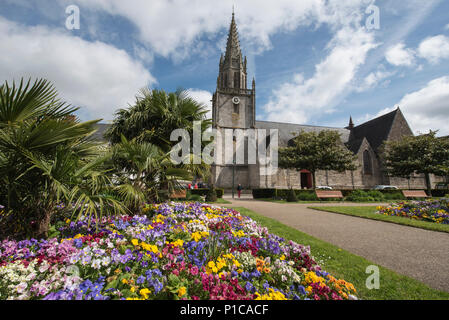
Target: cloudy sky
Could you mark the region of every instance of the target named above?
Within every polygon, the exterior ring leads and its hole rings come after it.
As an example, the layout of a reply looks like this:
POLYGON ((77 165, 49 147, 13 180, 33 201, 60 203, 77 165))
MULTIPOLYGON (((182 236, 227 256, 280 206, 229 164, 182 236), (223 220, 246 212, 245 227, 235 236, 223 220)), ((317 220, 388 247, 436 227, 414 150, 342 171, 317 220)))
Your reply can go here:
POLYGON ((117 109, 127 107, 141 88, 148 87, 173 91, 179 88, 188 89, 195 98, 209 105, 216 83, 220 53, 224 51, 233 5, 235 9, 243 54, 248 57, 249 79, 255 76, 257 87, 257 117, 261 120, 341 127, 346 126, 350 115, 359 124, 400 106, 415 132, 440 130, 440 134, 449 134, 449 1, 445 0, 326 0, 131 0, 0 0, 0 81, 42 77, 52 81, 65 101, 81 108, 79 115, 83 120, 103 118, 105 122, 112 120, 117 109), (78 6, 80 13, 80 28, 70 30, 65 25, 71 12, 65 10, 72 5, 78 6))

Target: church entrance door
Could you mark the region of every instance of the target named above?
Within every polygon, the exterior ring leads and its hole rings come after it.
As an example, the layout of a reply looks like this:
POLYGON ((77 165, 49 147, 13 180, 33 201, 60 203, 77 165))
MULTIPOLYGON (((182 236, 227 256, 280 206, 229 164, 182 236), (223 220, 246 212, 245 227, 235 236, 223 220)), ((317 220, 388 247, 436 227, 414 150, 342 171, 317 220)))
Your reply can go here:
POLYGON ((301 189, 310 189, 313 187, 313 183, 312 174, 307 170, 303 170, 299 173, 301 174, 301 189))

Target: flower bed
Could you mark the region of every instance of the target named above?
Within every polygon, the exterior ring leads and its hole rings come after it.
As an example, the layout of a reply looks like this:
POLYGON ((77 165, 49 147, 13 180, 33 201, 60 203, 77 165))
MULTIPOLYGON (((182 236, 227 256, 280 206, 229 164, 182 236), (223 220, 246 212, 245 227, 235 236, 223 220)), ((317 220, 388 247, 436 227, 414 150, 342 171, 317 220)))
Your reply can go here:
POLYGON ((395 216, 404 217, 412 219, 431 222, 441 224, 449 224, 449 199, 442 199, 438 200, 419 201, 403 202, 394 204, 389 207, 377 207, 377 213, 390 216, 395 216))
POLYGON ((266 228, 232 210, 191 203, 168 203, 160 205, 147 205, 144 210, 145 216, 110 218, 99 221, 99 228, 95 229, 95 221, 64 222, 58 229, 60 233, 58 237, 47 240, 2 241, 0 245, 0 299, 98 299, 205 299, 247 300, 252 299, 328 299, 333 300, 356 299, 354 286, 343 280, 337 280, 318 266, 312 257, 309 248, 268 233, 266 228))

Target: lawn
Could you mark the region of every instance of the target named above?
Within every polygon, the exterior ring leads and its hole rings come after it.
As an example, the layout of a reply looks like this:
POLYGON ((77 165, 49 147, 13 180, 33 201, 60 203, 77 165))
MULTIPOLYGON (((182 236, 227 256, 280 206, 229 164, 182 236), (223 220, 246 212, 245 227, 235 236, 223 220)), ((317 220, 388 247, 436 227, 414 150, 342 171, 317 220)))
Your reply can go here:
POLYGON ((369 274, 365 273, 367 267, 375 264, 363 258, 341 249, 333 245, 308 235, 288 226, 284 225, 277 221, 260 215, 245 208, 234 208, 243 215, 248 216, 268 228, 271 233, 280 235, 286 239, 294 241, 301 244, 310 246, 312 254, 321 265, 329 272, 354 284, 358 291, 358 295, 361 299, 368 300, 426 300, 449 299, 449 293, 444 292, 433 289, 422 283, 416 280, 406 276, 400 275, 395 272, 383 267, 379 266, 380 274, 380 290, 370 290, 366 288, 365 282, 369 274))
POLYGON ((311 209, 322 211, 335 213, 369 219, 398 224, 408 226, 434 231, 445 232, 449 233, 449 225, 441 224, 430 222, 414 220, 405 217, 389 216, 380 214, 376 214, 376 206, 363 207, 308 207, 311 209))

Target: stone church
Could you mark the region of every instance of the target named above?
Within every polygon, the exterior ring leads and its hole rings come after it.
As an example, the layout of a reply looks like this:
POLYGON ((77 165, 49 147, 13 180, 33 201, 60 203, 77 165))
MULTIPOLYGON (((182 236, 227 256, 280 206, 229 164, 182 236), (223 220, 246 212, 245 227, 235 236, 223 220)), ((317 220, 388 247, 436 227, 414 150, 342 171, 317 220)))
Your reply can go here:
MULTIPOLYGON (((227 129, 277 129, 279 134, 278 139, 279 147, 286 147, 296 135, 303 131, 307 132, 314 131, 331 130, 338 131, 345 146, 357 156, 359 165, 357 171, 342 173, 326 171, 316 173, 317 186, 330 186, 336 189, 350 189, 357 188, 370 189, 377 185, 392 185, 406 189, 410 188, 425 189, 425 179, 423 175, 413 176, 410 180, 390 177, 384 174, 380 159, 380 148, 384 141, 400 139, 413 133, 400 109, 359 125, 355 125, 351 118, 349 124, 346 128, 334 128, 260 121, 256 121, 256 84, 253 78, 251 88, 247 88, 247 59, 242 54, 235 18, 233 14, 228 37, 226 51, 220 58, 216 92, 213 96, 212 119, 214 128, 221 132, 227 129)), ((241 183, 244 189, 267 188, 288 188, 305 189, 312 188, 312 174, 306 170, 299 171, 293 170, 278 170, 276 174, 270 175, 264 175, 258 164, 234 165, 218 164, 212 167, 211 182, 220 188, 229 189, 241 183)), ((439 177, 432 177, 433 185, 440 180, 439 177)))

